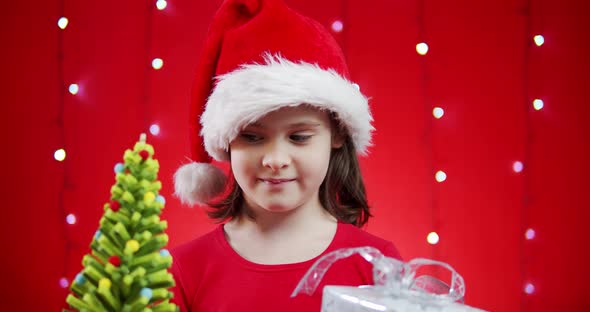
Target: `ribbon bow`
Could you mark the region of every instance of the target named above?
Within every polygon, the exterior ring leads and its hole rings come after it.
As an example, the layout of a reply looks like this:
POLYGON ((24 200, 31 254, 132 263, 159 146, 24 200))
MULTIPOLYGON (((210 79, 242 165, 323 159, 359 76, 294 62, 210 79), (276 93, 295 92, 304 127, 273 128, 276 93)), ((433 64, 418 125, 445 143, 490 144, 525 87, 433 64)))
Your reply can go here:
POLYGON ((339 260, 358 254, 373 265, 373 275, 375 285, 388 295, 402 296, 407 295, 419 297, 428 300, 440 300, 454 302, 462 302, 465 294, 465 287, 463 278, 448 263, 422 258, 416 258, 406 263, 396 259, 384 256, 380 251, 372 247, 342 248, 329 253, 317 260, 307 272, 292 293, 291 298, 300 293, 309 295, 313 294, 325 274, 332 264, 339 260), (451 271, 451 282, 450 286, 432 276, 424 275, 416 276, 418 268, 429 265, 438 266, 451 271))

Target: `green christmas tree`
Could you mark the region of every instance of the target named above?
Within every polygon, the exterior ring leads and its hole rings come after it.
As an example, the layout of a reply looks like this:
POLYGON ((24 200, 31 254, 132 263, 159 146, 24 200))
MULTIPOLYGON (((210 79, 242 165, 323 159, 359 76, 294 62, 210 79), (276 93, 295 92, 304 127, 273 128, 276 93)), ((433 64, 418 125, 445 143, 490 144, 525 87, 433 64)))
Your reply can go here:
POLYGON ((165 203, 164 197, 158 194, 162 184, 157 179, 159 164, 157 160, 153 158, 154 150, 152 146, 146 143, 146 135, 142 134, 132 150, 124 151, 124 163, 116 163, 115 170, 116 183, 111 187, 111 200, 104 205, 104 212, 98 229, 90 245, 92 251, 82 258, 83 269, 76 277, 70 288, 71 292, 65 300, 72 309, 63 311, 99 312, 97 311, 148 312, 165 312, 178 311, 177 306, 170 302, 173 293, 168 290, 174 285, 174 279, 168 271, 172 263, 172 257, 164 247, 168 244, 168 236, 163 232, 167 227, 167 222, 160 219, 160 215, 165 203))

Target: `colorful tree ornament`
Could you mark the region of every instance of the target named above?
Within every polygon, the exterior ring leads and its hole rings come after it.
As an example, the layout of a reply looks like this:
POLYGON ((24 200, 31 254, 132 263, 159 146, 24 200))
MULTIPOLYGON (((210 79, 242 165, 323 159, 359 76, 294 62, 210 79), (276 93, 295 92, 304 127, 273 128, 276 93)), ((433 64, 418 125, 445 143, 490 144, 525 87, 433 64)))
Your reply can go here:
POLYGON ((122 173, 124 170, 124 164, 122 163, 117 163, 114 168, 114 172, 117 173, 122 173))
POLYGON ((108 262, 112 264, 113 266, 118 267, 121 265, 121 260, 118 256, 114 255, 114 256, 109 257, 108 262))
POLYGON ((143 150, 139 152, 140 157, 144 160, 144 161, 148 159, 149 155, 149 152, 147 150, 143 150))
POLYGON ((168 236, 163 232, 167 227, 167 222, 160 219, 161 212, 164 207, 165 199, 157 193, 161 190, 161 182, 157 180, 159 162, 153 158, 154 150, 152 146, 146 143, 146 135, 142 134, 132 150, 127 150, 124 154, 124 163, 119 163, 114 167, 116 183, 111 187, 111 199, 104 206, 104 213, 90 245, 92 251, 82 258, 83 269, 75 278, 70 287, 71 292, 65 300, 70 308, 63 311, 110 311, 133 312, 137 311, 166 312, 178 311, 178 307, 169 301, 173 295, 169 289, 175 284, 173 277, 168 271, 172 263, 172 255, 164 248, 168 242, 168 236))
POLYGON ((112 200, 109 202, 110 208, 113 212, 118 212, 120 208, 120 204, 119 202, 115 200, 112 200))

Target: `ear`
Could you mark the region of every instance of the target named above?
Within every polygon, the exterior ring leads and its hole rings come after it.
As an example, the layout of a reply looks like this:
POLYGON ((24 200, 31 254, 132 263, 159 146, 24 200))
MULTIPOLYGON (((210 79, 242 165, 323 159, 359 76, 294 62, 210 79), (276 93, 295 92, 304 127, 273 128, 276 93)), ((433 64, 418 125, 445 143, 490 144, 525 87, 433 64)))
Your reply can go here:
POLYGON ((333 149, 338 149, 342 147, 343 146, 346 139, 346 134, 347 132, 343 129, 338 120, 337 114, 334 112, 330 112, 330 120, 331 140, 331 144, 333 149))
POLYGON ((345 139, 344 135, 342 135, 341 131, 333 131, 332 137, 331 140, 331 144, 333 149, 338 149, 342 147, 344 143, 345 139))

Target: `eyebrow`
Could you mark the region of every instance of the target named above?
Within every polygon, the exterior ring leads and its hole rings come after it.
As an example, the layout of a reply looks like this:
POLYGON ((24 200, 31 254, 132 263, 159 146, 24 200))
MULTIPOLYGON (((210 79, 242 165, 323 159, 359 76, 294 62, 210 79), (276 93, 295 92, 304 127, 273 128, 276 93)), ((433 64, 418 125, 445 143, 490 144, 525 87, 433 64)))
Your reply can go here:
MULTIPOLYGON (((291 128, 308 127, 316 128, 320 126, 321 124, 316 122, 304 121, 303 122, 299 122, 293 123, 287 125, 287 128, 291 128)), ((264 129, 266 128, 265 126, 257 122, 255 122, 250 124, 246 127, 252 127, 264 129)))

